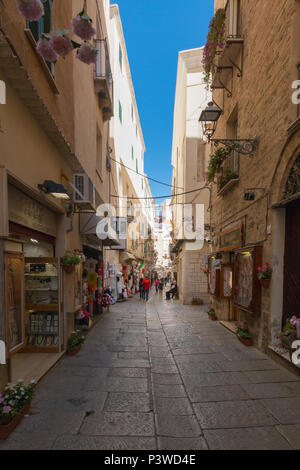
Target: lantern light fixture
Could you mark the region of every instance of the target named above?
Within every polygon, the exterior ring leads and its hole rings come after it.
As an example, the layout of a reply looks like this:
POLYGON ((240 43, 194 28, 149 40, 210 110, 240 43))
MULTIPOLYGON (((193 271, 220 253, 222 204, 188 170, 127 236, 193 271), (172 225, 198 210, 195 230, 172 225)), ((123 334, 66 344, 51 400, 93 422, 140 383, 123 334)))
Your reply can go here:
POLYGON ((216 130, 217 124, 218 121, 223 112, 218 106, 213 103, 215 102, 209 102, 208 105, 202 112, 199 119, 199 123, 200 121, 202 126, 203 135, 205 135, 209 141, 210 141, 216 130))

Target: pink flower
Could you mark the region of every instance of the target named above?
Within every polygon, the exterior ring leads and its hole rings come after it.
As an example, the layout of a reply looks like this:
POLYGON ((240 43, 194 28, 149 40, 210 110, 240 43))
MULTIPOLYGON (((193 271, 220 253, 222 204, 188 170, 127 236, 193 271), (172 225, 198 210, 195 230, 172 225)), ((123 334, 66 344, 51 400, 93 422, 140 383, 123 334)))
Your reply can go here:
POLYGON ((17 5, 19 10, 20 14, 30 21, 39 21, 44 14, 44 9, 43 5, 40 0, 19 0, 17 5))
POLYGON ((71 40, 67 36, 53 32, 51 34, 51 40, 50 42, 53 49, 57 54, 63 57, 64 57, 70 54, 73 50, 73 46, 71 40))
POLYGON ((57 52, 53 49, 51 41, 47 39, 40 39, 37 44, 37 50, 40 55, 48 62, 56 62, 59 56, 58 56, 57 52))
POLYGON ((83 16, 79 14, 75 17, 71 21, 73 29, 73 33, 80 37, 81 39, 85 40, 89 40, 96 34, 96 30, 95 29, 92 25, 92 20, 86 15, 83 16))
POLYGON ((77 54, 77 58, 83 62, 89 65, 92 64, 96 64, 98 50, 95 48, 90 44, 86 42, 84 42, 80 47, 77 54))
POLYGON ((262 267, 258 267, 257 269, 258 271, 262 271, 262 267))
POLYGON ((10 413, 10 412, 12 408, 10 406, 7 406, 3 407, 3 413, 6 414, 10 413))

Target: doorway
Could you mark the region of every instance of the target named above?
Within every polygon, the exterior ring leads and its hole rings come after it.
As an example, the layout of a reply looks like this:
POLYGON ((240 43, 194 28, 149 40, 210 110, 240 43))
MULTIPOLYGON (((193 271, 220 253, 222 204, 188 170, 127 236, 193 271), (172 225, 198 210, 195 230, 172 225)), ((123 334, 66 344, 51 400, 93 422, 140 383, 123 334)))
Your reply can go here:
POLYGON ((284 270, 284 284, 283 309, 282 326, 284 327, 288 318, 292 317, 294 315, 299 316, 300 294, 300 212, 300 198, 290 204, 286 208, 285 243, 284 270))

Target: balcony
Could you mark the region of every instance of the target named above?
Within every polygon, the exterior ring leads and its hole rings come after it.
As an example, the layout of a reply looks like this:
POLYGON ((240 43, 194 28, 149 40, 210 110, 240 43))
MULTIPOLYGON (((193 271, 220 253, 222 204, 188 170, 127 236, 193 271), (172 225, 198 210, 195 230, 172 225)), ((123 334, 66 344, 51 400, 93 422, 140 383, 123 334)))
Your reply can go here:
POLYGON ((233 151, 226 159, 223 163, 221 167, 217 181, 218 191, 218 196, 223 196, 235 186, 239 181, 239 155, 233 151))
POLYGON ((113 81, 110 63, 108 48, 106 39, 96 39, 95 46, 98 50, 97 61, 95 69, 94 82, 95 91, 99 97, 99 106, 101 107, 104 121, 109 120, 113 115, 113 81))
POLYGON ((215 73, 212 85, 212 89, 226 89, 229 98, 232 96, 232 84, 235 71, 238 77, 241 77, 243 73, 243 62, 244 40, 241 35, 241 27, 240 0, 228 0, 226 6, 226 24, 225 41, 223 49, 218 52, 216 63, 216 73, 215 73))

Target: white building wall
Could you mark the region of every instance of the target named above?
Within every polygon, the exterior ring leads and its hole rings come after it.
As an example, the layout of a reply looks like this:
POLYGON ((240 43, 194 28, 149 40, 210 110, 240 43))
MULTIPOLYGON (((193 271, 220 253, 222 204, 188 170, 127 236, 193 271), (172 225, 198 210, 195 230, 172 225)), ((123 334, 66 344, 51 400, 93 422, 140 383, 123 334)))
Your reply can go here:
MULTIPOLYGON (((127 54, 125 41, 118 6, 113 4, 110 9, 110 39, 112 70, 114 82, 114 116, 111 121, 111 136, 114 140, 115 154, 116 160, 124 164, 134 171, 127 170, 138 197, 144 197, 144 192, 145 182, 143 177, 135 173, 136 169, 140 174, 144 174, 144 160, 145 146, 134 91, 127 54), (122 111, 122 123, 119 116, 119 108, 120 104, 122 111), (122 55, 122 67, 120 63, 120 47, 122 55)), ((118 169, 117 173, 119 188, 120 188, 119 177, 121 166, 117 165, 118 169)), ((126 206, 126 199, 120 199, 120 206, 126 206)))

